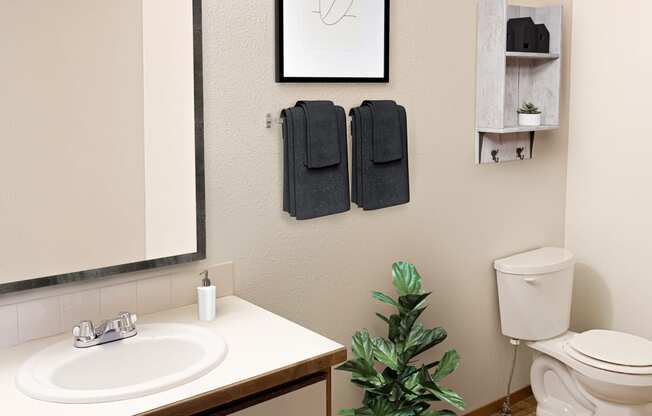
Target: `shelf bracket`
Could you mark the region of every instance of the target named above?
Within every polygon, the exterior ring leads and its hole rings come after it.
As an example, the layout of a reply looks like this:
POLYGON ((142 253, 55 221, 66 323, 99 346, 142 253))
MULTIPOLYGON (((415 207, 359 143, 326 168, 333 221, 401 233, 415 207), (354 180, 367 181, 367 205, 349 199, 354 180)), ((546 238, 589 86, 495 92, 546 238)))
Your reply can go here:
POLYGON ((535 137, 536 132, 535 131, 531 131, 530 134, 530 159, 533 159, 533 151, 534 147, 535 137))

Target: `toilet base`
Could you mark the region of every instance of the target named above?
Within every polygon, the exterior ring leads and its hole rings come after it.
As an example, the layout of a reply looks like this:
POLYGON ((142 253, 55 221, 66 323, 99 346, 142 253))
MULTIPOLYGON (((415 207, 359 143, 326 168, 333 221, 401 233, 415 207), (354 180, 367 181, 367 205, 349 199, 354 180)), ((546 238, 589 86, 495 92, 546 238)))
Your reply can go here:
POLYGON ((533 393, 538 403, 537 416, 652 416, 652 404, 644 405, 628 405, 613 403, 609 403, 591 396, 580 384, 574 371, 559 361, 547 355, 537 353, 531 371, 531 381, 533 393))
POLYGON ((648 416, 652 415, 652 407, 648 406, 625 406, 614 404, 600 404, 596 410, 595 416, 648 416))

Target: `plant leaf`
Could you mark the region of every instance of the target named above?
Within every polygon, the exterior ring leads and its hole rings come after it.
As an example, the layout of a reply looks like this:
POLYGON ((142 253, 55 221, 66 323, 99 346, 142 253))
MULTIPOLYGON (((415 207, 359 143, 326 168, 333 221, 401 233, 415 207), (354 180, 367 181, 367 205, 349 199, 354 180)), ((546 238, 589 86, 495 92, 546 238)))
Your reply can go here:
POLYGON ((465 406, 465 403, 461 396, 455 392, 449 389, 442 388, 437 385, 438 389, 430 389, 431 392, 441 400, 446 402, 454 406, 460 410, 464 410, 465 406))
POLYGON ((373 366, 369 363, 365 361, 358 359, 350 360, 342 364, 336 368, 336 370, 350 372, 359 377, 366 380, 371 379, 379 375, 373 366))
POLYGON ((344 409, 340 410, 338 414, 341 416, 375 416, 375 415, 372 411, 372 410, 367 407, 361 407, 363 408, 353 409, 344 409))
POLYGON ((414 295, 405 295, 399 297, 399 304, 407 310, 412 310, 419 306, 431 293, 432 292, 422 294, 414 295))
POLYGON ((373 361, 374 357, 373 352, 373 344, 371 339, 367 330, 366 329, 361 331, 356 332, 352 339, 352 351, 355 356, 373 365, 373 361))
POLYGON ((401 335, 401 325, 402 321, 400 316, 395 314, 395 315, 390 316, 389 320, 389 324, 388 337, 391 341, 396 343, 399 339, 401 335))
POLYGON ((423 325, 419 324, 415 324, 412 328, 410 332, 406 338, 404 349, 406 351, 419 346, 423 343, 427 333, 424 329, 423 325))
POLYGON ((374 356, 376 360, 390 368, 395 371, 399 371, 399 366, 398 357, 395 344, 380 337, 373 338, 374 350, 374 356))
POLYGON ((453 372, 459 365, 459 356, 456 350, 453 350, 446 352, 437 367, 432 377, 435 382, 439 381, 453 372))
POLYGON ((375 416, 392 416, 393 414, 394 408, 393 404, 389 402, 386 398, 379 398, 368 404, 368 408, 373 412, 372 415, 375 416))
POLYGON ((378 317, 382 320, 388 324, 390 323, 390 319, 385 316, 379 313, 376 313, 377 318, 378 317))
POLYGON ((402 318, 400 327, 401 333, 404 337, 407 337, 417 319, 422 313, 426 309, 425 308, 419 308, 412 311, 408 313, 402 318))
POLYGON ((389 412, 389 416, 415 416, 416 414, 414 410, 408 409, 401 409, 399 410, 394 411, 390 413, 389 412))
POLYGON ((443 328, 439 327, 431 330, 426 330, 426 334, 422 343, 413 353, 411 358, 412 358, 426 351, 444 341, 448 337, 446 332, 443 328))
POLYGON ((423 367, 419 374, 421 385, 423 386, 438 399, 446 402, 454 406, 460 410, 464 410, 465 404, 461 396, 452 390, 440 387, 432 378, 426 369, 423 367))
POLYGON ((437 411, 431 410, 427 410, 427 411, 421 414, 420 416, 455 416, 457 415, 453 412, 449 410, 441 410, 437 411))
POLYGON ((421 278, 414 265, 404 262, 395 262, 392 267, 392 279, 393 285, 399 294, 401 296, 421 294, 421 278))
POLYGON ((395 300, 388 296, 380 292, 373 292, 373 298, 379 301, 396 307, 399 308, 400 306, 395 300))

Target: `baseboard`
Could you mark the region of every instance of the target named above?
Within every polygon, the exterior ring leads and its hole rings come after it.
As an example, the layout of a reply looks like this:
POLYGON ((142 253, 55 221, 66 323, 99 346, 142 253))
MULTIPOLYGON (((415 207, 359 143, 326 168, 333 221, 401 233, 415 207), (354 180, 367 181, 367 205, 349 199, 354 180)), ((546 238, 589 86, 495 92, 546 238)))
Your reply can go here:
MULTIPOLYGON (((500 411, 500 410, 505 399, 504 397, 500 399, 495 401, 467 414, 466 416, 491 416, 500 411)), ((513 404, 526 399, 532 395, 532 391, 530 385, 524 388, 511 394, 510 399, 513 404)))

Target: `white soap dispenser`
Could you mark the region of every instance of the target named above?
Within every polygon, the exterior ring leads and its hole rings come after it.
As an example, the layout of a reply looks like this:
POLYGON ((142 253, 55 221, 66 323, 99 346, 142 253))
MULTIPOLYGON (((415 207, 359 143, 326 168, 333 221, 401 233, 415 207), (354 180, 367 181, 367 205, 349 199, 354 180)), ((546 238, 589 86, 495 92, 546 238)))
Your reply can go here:
POLYGON ((216 287, 213 285, 208 277, 208 271, 205 271, 200 274, 204 276, 202 280, 202 286, 197 288, 198 302, 198 316, 200 321, 211 321, 215 319, 216 313, 216 287))

